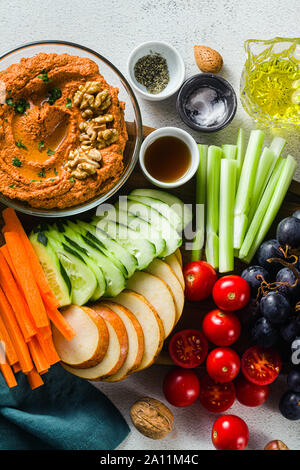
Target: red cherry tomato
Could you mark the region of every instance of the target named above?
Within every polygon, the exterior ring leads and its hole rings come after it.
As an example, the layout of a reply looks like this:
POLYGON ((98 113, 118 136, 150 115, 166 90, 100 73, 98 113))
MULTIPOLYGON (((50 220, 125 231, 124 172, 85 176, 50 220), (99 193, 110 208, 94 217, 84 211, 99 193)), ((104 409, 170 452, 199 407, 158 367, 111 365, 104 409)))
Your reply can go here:
POLYGON ((280 372, 282 364, 281 358, 277 351, 270 348, 262 348, 257 346, 253 346, 245 351, 242 357, 241 362, 241 368, 244 375, 246 379, 255 384, 260 385, 267 385, 271 383, 276 379, 280 372))
POLYGON ((221 278, 216 282, 214 286, 212 291, 213 299, 216 304, 221 310, 230 311, 235 311, 244 308, 250 299, 250 287, 248 283, 241 276, 233 275, 229 275, 221 278))
POLYGON ((182 330, 174 334, 171 339, 169 345, 169 352, 170 356, 175 363, 179 366, 185 368, 193 368, 198 366, 203 363, 207 355, 208 349, 208 342, 204 335, 200 331, 192 329, 185 329, 187 330, 182 330))
POLYGON ((191 405, 198 398, 199 392, 199 381, 197 375, 193 372, 189 370, 181 368, 177 368, 169 372, 165 378, 163 386, 163 390, 166 398, 170 404, 179 407, 185 407, 191 405))
POLYGON ((218 383, 212 380, 207 374, 200 379, 200 391, 199 396, 200 402, 204 408, 211 412, 221 413, 225 411, 231 407, 235 400, 236 393, 235 392, 235 387, 232 382, 223 384, 218 383))
POLYGON ((241 326, 240 322, 238 318, 234 313, 230 312, 222 312, 221 310, 215 309, 208 313, 204 318, 202 326, 203 331, 207 339, 213 343, 218 346, 228 346, 233 344, 239 338, 241 330, 241 326))
POLYGON ((267 399, 269 394, 269 389, 268 385, 258 385, 250 382, 242 376, 239 376, 235 383, 236 389, 236 396, 239 402, 244 405, 250 407, 254 407, 262 405, 267 399))
POLYGON ((222 383, 226 383, 234 380, 237 376, 240 370, 240 359, 236 352, 230 348, 225 347, 223 348, 217 348, 211 351, 208 355, 206 363, 207 372, 211 378, 217 382, 222 383))
POLYGON ((203 300, 210 296, 212 289, 214 285, 217 280, 217 276, 216 272, 212 266, 206 262, 202 261, 195 261, 189 263, 184 267, 183 271, 185 282, 185 294, 188 300, 197 301, 203 300))
POLYGON ((221 450, 244 450, 248 444, 249 436, 249 432, 248 427, 244 420, 234 415, 226 415, 218 418, 215 422, 212 429, 212 441, 216 449, 221 450))

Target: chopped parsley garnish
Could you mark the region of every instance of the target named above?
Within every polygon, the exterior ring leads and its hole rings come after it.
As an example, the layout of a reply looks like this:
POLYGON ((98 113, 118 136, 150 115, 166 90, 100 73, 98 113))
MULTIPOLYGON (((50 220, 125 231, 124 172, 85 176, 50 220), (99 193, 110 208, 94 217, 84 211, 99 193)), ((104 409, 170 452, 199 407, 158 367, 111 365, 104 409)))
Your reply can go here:
POLYGON ((22 142, 22 140, 18 140, 20 141, 15 141, 15 145, 20 148, 22 148, 26 150, 27 150, 27 148, 22 142))
POLYGON ((75 182, 74 178, 70 177, 70 180, 73 184, 75 182))
POLYGON ((25 113, 26 109, 28 109, 30 107, 28 102, 24 99, 22 98, 13 104, 14 109, 15 113, 21 114, 25 113))
POLYGON ((54 155, 55 153, 53 150, 49 149, 47 151, 47 155, 54 155))
POLYGON ((43 167, 41 170, 37 175, 40 177, 45 178, 46 177, 45 170, 43 167))
POLYGON ((14 189, 15 185, 14 184, 10 184, 12 185, 9 185, 9 189, 10 188, 14 189))
POLYGON ((39 141, 38 144, 38 150, 41 151, 43 150, 44 146, 45 146, 44 141, 39 141))
POLYGON ((66 105, 64 106, 68 107, 71 107, 72 106, 72 102, 70 98, 67 98, 66 101, 66 105))
POLYGON ((62 92, 60 88, 56 87, 50 89, 48 95, 48 101, 50 105, 53 105, 57 99, 58 100, 62 95, 62 92))
POLYGON ((55 175, 58 175, 58 172, 56 168, 53 169, 55 170, 53 170, 55 175))
POLYGON ((47 73, 46 69, 42 69, 44 70, 41 70, 40 75, 38 75, 38 78, 42 79, 43 81, 47 83, 47 82, 51 81, 50 80, 47 73))
POLYGON ((14 157, 12 160, 12 162, 13 166, 17 167, 21 167, 22 165, 21 159, 20 161, 18 157, 14 157))
POLYGON ((30 182, 31 183, 37 181, 35 179, 31 179, 30 182))
POLYGON ((16 114, 21 114, 25 113, 26 109, 27 109, 30 107, 28 102, 23 98, 15 102, 14 102, 12 98, 7 98, 6 100, 6 104, 13 107, 16 114))
POLYGON ((52 178, 52 179, 49 180, 52 182, 54 182, 56 180, 52 178))
POLYGON ((4 122, 6 122, 7 124, 8 120, 7 117, 6 119, 5 117, 4 122))

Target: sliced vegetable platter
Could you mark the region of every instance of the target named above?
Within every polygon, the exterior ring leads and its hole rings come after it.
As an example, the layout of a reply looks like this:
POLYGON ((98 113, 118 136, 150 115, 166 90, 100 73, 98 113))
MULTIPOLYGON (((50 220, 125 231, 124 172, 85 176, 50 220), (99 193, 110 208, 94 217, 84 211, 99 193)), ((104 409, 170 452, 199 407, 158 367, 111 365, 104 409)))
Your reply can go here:
MULTIPOLYGON (((202 320, 204 315, 214 307, 212 301, 208 300, 201 302, 201 311, 199 311, 199 304, 186 301, 183 314, 174 331, 184 328, 195 328, 201 329, 202 320)), ((278 222, 285 217, 290 215, 299 208, 300 202, 300 183, 293 181, 277 216, 267 236, 273 237, 278 222)), ((116 198, 117 201, 118 196, 126 196, 134 189, 152 187, 146 179, 137 165, 131 176, 116 198)), ((195 204, 195 199, 196 189, 195 179, 182 186, 173 190, 172 193, 180 198, 185 204, 195 204)), ((41 222, 48 221, 44 218, 42 219, 22 214, 18 214, 27 234, 41 222)), ((167 353, 167 341, 164 348, 157 360, 158 363, 167 364, 172 362, 167 353)), ((234 272, 239 275, 246 265, 236 258, 234 268, 234 272)), ((186 251, 183 243, 181 250, 184 264, 191 260, 191 251, 186 251)), ((83 220, 85 218, 90 219, 94 211, 83 214, 79 217, 74 217, 74 220, 79 218, 83 220)), ((245 349, 245 339, 242 335, 237 345, 237 348, 245 349)), ((148 135, 155 129, 144 126, 143 131, 144 138, 148 135)), ((128 132, 130 137, 130 123, 128 123, 128 132)), ((56 222, 53 218, 50 222, 56 222)), ((1 211, 5 207, 0 207, 1 211)), ((233 141, 235 140, 233 135, 233 141)))

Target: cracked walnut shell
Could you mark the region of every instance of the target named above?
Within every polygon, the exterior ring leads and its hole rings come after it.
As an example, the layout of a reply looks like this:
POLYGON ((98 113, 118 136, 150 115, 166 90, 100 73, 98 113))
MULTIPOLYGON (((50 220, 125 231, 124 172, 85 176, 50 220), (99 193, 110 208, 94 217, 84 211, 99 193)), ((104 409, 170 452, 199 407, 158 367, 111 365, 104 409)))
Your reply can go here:
POLYGON ((155 440, 164 438, 172 431, 173 425, 173 414, 163 403, 158 400, 148 397, 144 397, 135 402, 130 409, 130 414, 132 422, 139 432, 148 437, 155 440))

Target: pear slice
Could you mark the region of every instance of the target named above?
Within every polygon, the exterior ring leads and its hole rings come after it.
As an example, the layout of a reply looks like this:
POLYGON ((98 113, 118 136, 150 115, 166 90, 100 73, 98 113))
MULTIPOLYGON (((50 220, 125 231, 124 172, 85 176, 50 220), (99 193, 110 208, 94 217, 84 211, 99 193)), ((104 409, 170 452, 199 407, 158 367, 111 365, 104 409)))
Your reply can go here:
POLYGON ((107 377, 116 373, 122 366, 126 358, 128 350, 128 338, 126 329, 120 317, 107 307, 103 305, 97 304, 92 307, 94 312, 100 316, 105 322, 109 332, 109 342, 106 354, 100 363, 93 367, 82 369, 77 369, 66 364, 62 363, 63 367, 68 371, 77 376, 88 380, 99 381, 107 377))
POLYGON ((144 336, 144 352, 141 363, 135 371, 144 369, 152 364, 160 353, 163 344, 164 336, 164 331, 162 322, 155 309, 143 296, 133 291, 125 290, 116 297, 109 300, 123 306, 132 312, 139 322, 142 328, 144 336))
POLYGON ((137 271, 127 282, 127 288, 143 296, 155 309, 162 321, 164 329, 164 334, 165 338, 169 335, 174 327, 176 320, 176 308, 172 293, 166 283, 158 277, 143 271, 137 271))
POLYGON ((109 344, 109 333, 105 321, 90 308, 73 305, 60 310, 65 319, 72 327, 76 333, 75 337, 68 342, 53 324, 53 340, 56 351, 63 362, 75 368, 84 368, 94 366, 100 363, 105 355, 109 344))
POLYGON ((122 380, 128 375, 136 370, 141 363, 144 352, 144 334, 141 325, 133 313, 123 306, 105 299, 101 303, 116 313, 120 317, 124 324, 127 331, 128 339, 128 354, 121 368, 114 374, 103 380, 109 382, 114 382, 122 380))
POLYGON ((166 257, 164 260, 173 270, 175 273, 184 291, 185 287, 185 283, 181 265, 176 256, 175 253, 166 257))
POLYGON ((171 267, 165 262, 159 259, 154 259, 145 271, 157 277, 166 283, 170 290, 172 294, 176 309, 176 317, 175 324, 179 321, 183 310, 184 304, 184 292, 182 287, 175 273, 171 267))

